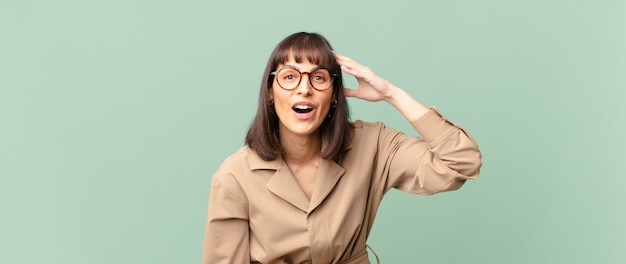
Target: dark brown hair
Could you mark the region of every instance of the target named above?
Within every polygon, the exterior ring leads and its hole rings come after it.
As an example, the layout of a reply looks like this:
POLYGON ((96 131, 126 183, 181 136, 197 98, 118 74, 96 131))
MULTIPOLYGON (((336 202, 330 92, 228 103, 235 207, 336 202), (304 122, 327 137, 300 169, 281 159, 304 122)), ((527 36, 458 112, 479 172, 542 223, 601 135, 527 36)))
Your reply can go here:
POLYGON ((276 159, 280 155, 284 154, 280 143, 278 126, 279 120, 274 108, 269 101, 269 92, 273 82, 273 77, 270 73, 277 69, 278 65, 286 63, 291 55, 299 63, 306 59, 311 63, 327 69, 332 73, 337 75, 333 80, 332 96, 337 102, 335 107, 330 109, 330 117, 326 117, 319 129, 321 137, 328 141, 321 153, 322 158, 338 162, 351 137, 353 125, 350 121, 349 108, 343 92, 343 85, 341 69, 335 59, 332 48, 324 37, 315 33, 300 32, 290 35, 278 44, 271 54, 263 76, 258 103, 258 109, 256 115, 249 128, 245 142, 251 149, 257 152, 260 157, 267 161, 276 159))

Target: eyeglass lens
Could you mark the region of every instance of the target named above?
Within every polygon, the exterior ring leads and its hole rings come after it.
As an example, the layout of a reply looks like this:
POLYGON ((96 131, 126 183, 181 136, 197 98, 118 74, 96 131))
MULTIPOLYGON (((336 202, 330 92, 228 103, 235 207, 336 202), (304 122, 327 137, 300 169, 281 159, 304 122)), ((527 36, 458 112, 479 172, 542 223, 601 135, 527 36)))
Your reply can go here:
POLYGON ((288 90, 295 89, 299 85, 302 78, 302 74, 309 74, 309 82, 312 87, 318 90, 326 90, 332 86, 332 77, 329 72, 325 69, 318 69, 309 73, 306 72, 302 73, 296 69, 287 68, 280 69, 276 75, 278 83, 281 87, 288 90))

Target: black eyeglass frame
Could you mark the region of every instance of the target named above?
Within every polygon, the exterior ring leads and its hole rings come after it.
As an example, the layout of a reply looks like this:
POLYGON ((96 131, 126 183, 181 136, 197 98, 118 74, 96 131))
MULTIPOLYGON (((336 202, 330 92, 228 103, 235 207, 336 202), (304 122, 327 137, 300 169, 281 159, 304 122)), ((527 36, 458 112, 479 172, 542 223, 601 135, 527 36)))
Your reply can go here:
POLYGON ((333 86, 335 77, 338 77, 339 75, 335 73, 331 73, 327 68, 321 67, 317 67, 308 72, 303 72, 298 69, 295 67, 284 67, 276 71, 271 72, 270 75, 276 77, 278 72, 285 69, 292 69, 298 72, 300 76, 298 82, 294 87, 290 89, 284 88, 278 80, 277 81, 278 84, 282 89, 290 91, 296 89, 300 84, 302 80, 302 76, 303 74, 307 74, 309 76, 308 80, 311 87, 318 91, 324 91, 329 89, 333 86), (320 70, 325 70, 329 72, 331 80, 330 79, 330 84, 327 88, 321 89, 316 88, 312 81, 310 77, 313 72, 317 71, 320 70))

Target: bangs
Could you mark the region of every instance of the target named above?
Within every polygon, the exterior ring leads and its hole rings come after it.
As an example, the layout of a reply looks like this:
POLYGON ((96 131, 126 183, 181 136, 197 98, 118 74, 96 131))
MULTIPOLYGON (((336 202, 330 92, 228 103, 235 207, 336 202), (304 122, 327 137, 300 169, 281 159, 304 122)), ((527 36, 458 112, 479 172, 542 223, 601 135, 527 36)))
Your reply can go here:
POLYGON ((297 64, 306 61, 319 66, 325 68, 334 73, 338 71, 339 67, 336 61, 330 44, 322 37, 316 34, 296 34, 286 39, 277 46, 274 54, 273 63, 275 67, 279 64, 285 64, 290 58, 291 55, 297 64))

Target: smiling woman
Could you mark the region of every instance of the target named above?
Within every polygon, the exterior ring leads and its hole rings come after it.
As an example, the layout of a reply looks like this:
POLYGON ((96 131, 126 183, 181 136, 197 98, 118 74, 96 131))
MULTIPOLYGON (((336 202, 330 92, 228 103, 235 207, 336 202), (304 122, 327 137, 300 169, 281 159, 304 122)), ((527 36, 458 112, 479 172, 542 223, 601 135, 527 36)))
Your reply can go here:
POLYGON ((475 141, 463 128, 446 120, 435 109, 424 106, 401 89, 386 81, 364 66, 347 57, 335 53, 325 38, 318 34, 301 32, 289 36, 275 48, 266 67, 260 91, 258 111, 246 137, 246 145, 226 160, 213 176, 205 238, 203 263, 369 263, 366 243, 379 205, 385 193, 393 187, 414 194, 431 194, 460 188, 466 180, 477 178, 483 160, 475 141), (372 101, 386 101, 399 110, 423 138, 411 137, 379 123, 370 123, 350 120, 346 96, 372 101), (342 70, 355 77, 359 85, 357 90, 343 88, 342 70))

